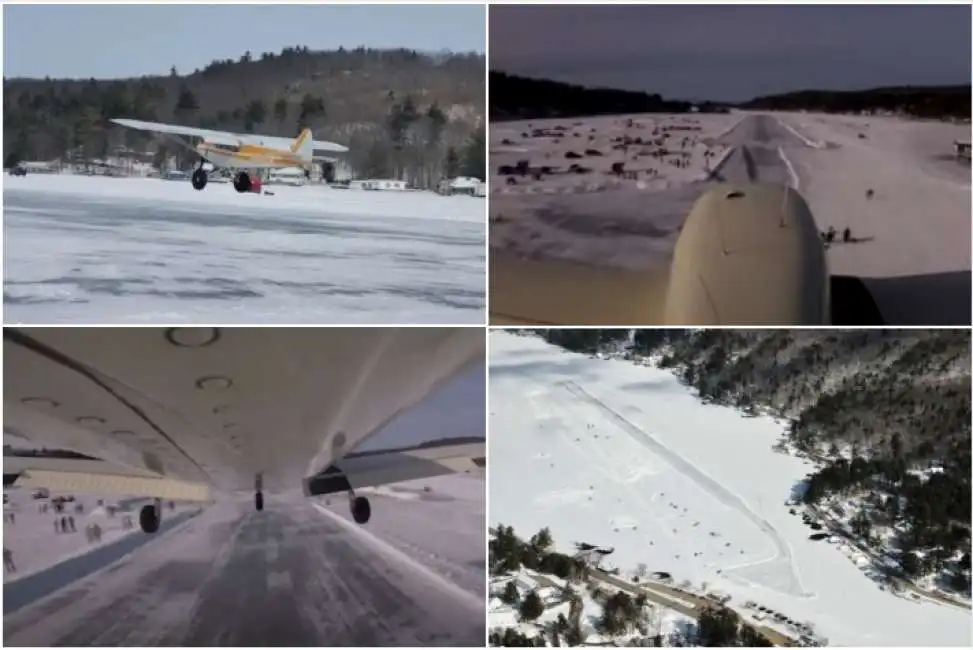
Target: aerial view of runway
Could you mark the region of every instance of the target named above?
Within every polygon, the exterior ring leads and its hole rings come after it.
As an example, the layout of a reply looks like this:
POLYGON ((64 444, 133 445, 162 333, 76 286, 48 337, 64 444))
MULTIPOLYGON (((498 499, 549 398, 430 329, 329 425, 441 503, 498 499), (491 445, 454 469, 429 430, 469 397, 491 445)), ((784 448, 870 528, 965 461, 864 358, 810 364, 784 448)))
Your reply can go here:
POLYGON ((271 195, 238 195, 229 184, 214 184, 198 193, 187 182, 38 174, 5 180, 3 198, 5 246, 4 303, 7 323, 107 323, 170 322, 452 323, 481 322, 485 302, 484 203, 468 197, 440 197, 430 193, 344 191, 318 187, 270 187, 271 195))
POLYGON ((345 496, 328 500, 308 500, 299 493, 268 496, 264 512, 254 512, 250 498, 216 503, 121 557, 100 559, 87 576, 73 581, 56 567, 4 586, 4 645, 231 646, 482 646, 484 642, 485 543, 483 481, 450 479, 467 483, 457 491, 437 483, 430 489, 372 495, 372 520, 363 528, 349 522, 345 496), (17 595, 33 580, 65 585, 28 603, 17 595), (8 602, 20 607, 10 612, 8 602))

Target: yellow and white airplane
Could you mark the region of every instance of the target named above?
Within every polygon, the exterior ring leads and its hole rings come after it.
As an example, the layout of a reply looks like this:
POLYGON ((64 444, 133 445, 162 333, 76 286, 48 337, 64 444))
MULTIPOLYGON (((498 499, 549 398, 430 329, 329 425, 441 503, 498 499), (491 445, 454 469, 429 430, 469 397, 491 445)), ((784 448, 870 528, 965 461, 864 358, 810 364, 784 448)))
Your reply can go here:
POLYGON ((470 422, 473 429, 443 440, 379 451, 356 451, 357 446, 453 378, 485 363, 484 331, 468 328, 5 328, 3 335, 4 432, 32 441, 32 446, 70 450, 98 460, 5 456, 3 466, 5 482, 32 489, 141 496, 156 500, 140 509, 140 526, 148 534, 159 530, 162 500, 209 502, 252 490, 256 510, 264 509, 264 493, 302 488, 306 497, 347 492, 354 521, 364 525, 371 517, 370 503, 354 489, 457 473, 481 477, 485 469, 485 438, 481 422, 470 422))
POLYGON ((204 163, 210 163, 214 169, 220 168, 234 170, 234 188, 240 193, 249 192, 252 186, 250 173, 256 170, 300 167, 309 173, 315 151, 340 153, 349 151, 347 147, 336 143, 313 140, 311 129, 305 128, 297 138, 292 140, 284 137, 237 133, 128 119, 111 119, 113 123, 129 128, 151 132, 171 139, 200 156, 201 163, 194 171, 191 178, 193 187, 197 190, 205 189, 208 179, 204 163), (199 138, 203 141, 194 146, 187 138, 199 138))

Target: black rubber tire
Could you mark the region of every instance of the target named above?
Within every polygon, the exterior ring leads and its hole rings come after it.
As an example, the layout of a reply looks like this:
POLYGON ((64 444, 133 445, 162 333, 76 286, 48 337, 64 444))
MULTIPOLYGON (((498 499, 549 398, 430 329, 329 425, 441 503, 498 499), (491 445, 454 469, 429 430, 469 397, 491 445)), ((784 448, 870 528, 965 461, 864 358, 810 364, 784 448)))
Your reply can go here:
POLYGON ((351 511, 354 521, 359 524, 366 524, 370 519, 371 513, 369 500, 365 497, 357 497, 352 501, 351 511))
POLYGON ((233 184, 237 192, 242 193, 250 192, 252 188, 252 183, 249 175, 245 172, 239 172, 234 178, 233 184))
POLYGON ((156 507, 153 505, 145 505, 140 509, 139 518, 139 523, 142 531, 149 534, 157 532, 159 528, 160 521, 156 507))
POLYGON ((197 168, 192 175, 191 181, 194 188, 199 191, 203 190, 207 184, 208 178, 206 171, 201 168, 197 168))

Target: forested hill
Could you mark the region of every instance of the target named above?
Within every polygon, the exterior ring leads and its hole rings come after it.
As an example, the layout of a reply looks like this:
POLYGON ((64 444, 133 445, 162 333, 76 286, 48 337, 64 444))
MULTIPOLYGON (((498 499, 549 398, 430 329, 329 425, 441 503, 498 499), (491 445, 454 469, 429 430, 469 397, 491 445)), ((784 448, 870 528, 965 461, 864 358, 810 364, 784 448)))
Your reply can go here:
POLYGON ((450 146, 460 151, 483 121, 485 108, 485 60, 482 54, 425 54, 410 50, 341 49, 321 53, 297 46, 278 53, 243 53, 239 59, 215 61, 192 72, 173 68, 169 75, 114 80, 4 79, 4 158, 15 153, 24 158, 50 160, 70 153, 95 158, 122 144, 135 146, 146 139, 108 124, 109 118, 122 117, 176 123, 215 129, 294 136, 302 125, 311 127, 317 139, 329 139, 349 145, 360 158, 351 160, 365 174, 388 177, 406 160, 444 156, 450 146))
POLYGON ((757 97, 739 105, 740 108, 762 110, 804 110, 843 113, 879 110, 897 112, 923 118, 969 118, 971 110, 971 85, 952 86, 918 86, 886 87, 852 91, 809 90, 757 97))

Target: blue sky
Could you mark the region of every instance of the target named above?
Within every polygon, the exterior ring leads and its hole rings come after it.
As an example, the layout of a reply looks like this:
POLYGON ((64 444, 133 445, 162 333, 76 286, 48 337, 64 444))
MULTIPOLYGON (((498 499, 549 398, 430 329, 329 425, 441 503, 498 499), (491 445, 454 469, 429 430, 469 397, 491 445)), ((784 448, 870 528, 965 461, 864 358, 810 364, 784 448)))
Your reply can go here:
POLYGON ((485 365, 481 363, 474 366, 429 396, 421 403, 405 413, 356 448, 360 451, 392 448, 418 444, 425 441, 454 437, 485 437, 485 365))
POLYGON ((285 46, 306 46, 313 50, 352 48, 361 45, 378 48, 407 48, 428 51, 484 51, 486 11, 482 5, 356 6, 294 5, 4 5, 3 10, 3 71, 4 77, 115 78, 167 73, 174 64, 180 73, 189 73, 214 59, 239 58, 247 49, 256 56, 265 51, 279 52, 285 46))
POLYGON ((936 6, 919 4, 906 6, 860 5, 710 5, 578 6, 500 5, 490 8, 490 68, 594 86, 608 86, 659 93, 670 98, 732 100, 802 89, 857 89, 888 85, 970 84, 971 10, 969 5, 936 6))

